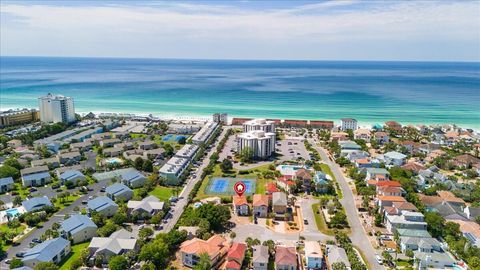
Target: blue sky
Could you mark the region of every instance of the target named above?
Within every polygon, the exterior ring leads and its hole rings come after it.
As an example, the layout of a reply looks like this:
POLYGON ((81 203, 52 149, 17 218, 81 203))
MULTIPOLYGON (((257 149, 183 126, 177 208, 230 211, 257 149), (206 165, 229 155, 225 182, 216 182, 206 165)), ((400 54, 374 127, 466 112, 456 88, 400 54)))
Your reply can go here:
POLYGON ((419 61, 480 61, 480 1, 367 1, 353 0, 331 1, 253 1, 104 1, 5 1, 1 1, 0 55, 76 56, 115 57, 193 58, 202 59, 294 59, 317 60, 396 60, 419 61))

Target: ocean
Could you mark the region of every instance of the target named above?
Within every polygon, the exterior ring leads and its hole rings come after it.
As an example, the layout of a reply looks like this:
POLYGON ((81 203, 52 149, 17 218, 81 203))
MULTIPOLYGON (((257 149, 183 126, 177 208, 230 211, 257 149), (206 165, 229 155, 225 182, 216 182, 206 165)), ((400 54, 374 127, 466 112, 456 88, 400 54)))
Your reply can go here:
POLYGON ((230 116, 290 119, 334 120, 338 122, 340 118, 349 117, 355 118, 362 124, 382 123, 389 120, 395 120, 404 123, 449 124, 454 123, 465 127, 480 128, 480 63, 428 62, 378 62, 356 61, 257 61, 211 60, 147 59, 19 57, 0 57, 0 109, 21 108, 38 108, 37 97, 50 93, 74 97, 76 111, 81 113, 94 112, 123 112, 161 116, 206 116, 216 112, 227 112, 230 116))

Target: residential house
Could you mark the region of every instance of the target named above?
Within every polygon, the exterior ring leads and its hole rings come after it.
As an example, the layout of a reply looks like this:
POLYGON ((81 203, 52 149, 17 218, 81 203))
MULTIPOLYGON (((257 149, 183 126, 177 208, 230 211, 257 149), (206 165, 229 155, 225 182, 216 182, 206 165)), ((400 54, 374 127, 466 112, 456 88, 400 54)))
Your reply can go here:
POLYGON ((406 202, 406 199, 400 196, 385 196, 379 195, 381 196, 377 196, 377 203, 380 208, 382 208, 388 206, 392 206, 394 202, 406 202))
POLYGON ((399 132, 402 130, 402 125, 399 123, 395 121, 389 121, 385 122, 385 127, 387 127, 389 129, 399 132))
POLYGON ((319 171, 315 172, 314 180, 313 181, 315 186, 315 190, 319 193, 325 193, 329 192, 332 186, 331 183, 331 177, 323 172, 322 171, 319 171))
POLYGON ((89 141, 85 141, 83 142, 71 143, 70 146, 70 150, 75 150, 83 152, 86 151, 91 150, 93 148, 93 144, 89 141))
POLYGON ((347 268, 348 270, 352 269, 345 250, 341 247, 334 245, 328 245, 326 246, 327 260, 329 268, 330 269, 332 269, 332 265, 336 263, 343 263, 347 268))
POLYGON ((440 242, 434 238, 430 237, 416 237, 414 236, 410 237, 406 236, 402 236, 399 240, 400 242, 400 246, 403 253, 407 250, 426 252, 431 253, 435 251, 440 252, 442 252, 442 250, 440 242))
POLYGON ((13 140, 9 140, 7 143, 7 147, 15 148, 18 147, 22 146, 22 141, 17 139, 11 139, 13 140))
POLYGON ((130 188, 125 185, 121 183, 114 183, 106 188, 105 192, 107 196, 111 199, 115 201, 118 200, 125 201, 129 201, 133 196, 133 192, 130 188))
POLYGON ((424 270, 425 269, 444 269, 448 268, 453 267, 456 261, 449 254, 445 252, 434 252, 430 253, 426 252, 416 251, 414 254, 414 260, 418 262, 418 269, 424 270))
POLYGON ((417 229, 426 230, 428 224, 424 220, 424 215, 418 212, 405 211, 401 211, 401 215, 392 215, 386 214, 386 227, 389 232, 394 233, 398 228, 407 229, 417 229))
POLYGON ((155 142, 150 140, 146 140, 148 141, 139 142, 138 144, 138 148, 144 150, 148 150, 152 149, 157 148, 157 146, 155 142))
POLYGON ((37 211, 42 209, 43 207, 48 206, 52 206, 52 204, 46 195, 42 197, 35 197, 22 201, 22 205, 25 209, 28 212, 37 211))
POLYGON ((116 144, 121 142, 120 140, 115 138, 110 138, 112 139, 105 139, 100 141, 100 143, 99 143, 102 148, 105 148, 112 147, 116 144))
POLYGON ((368 142, 371 140, 371 131, 368 129, 358 129, 354 131, 354 139, 356 140, 360 139, 365 141, 368 142))
POLYGON ((384 186, 380 186, 382 187, 377 187, 377 194, 380 196, 392 196, 399 197, 404 195, 405 193, 405 191, 400 187, 384 186))
POLYGON ((330 137, 332 141, 344 141, 349 139, 348 134, 349 133, 343 132, 331 132, 331 136, 330 137))
POLYGON ((399 166, 401 166, 405 163, 406 159, 407 156, 401 153, 395 151, 391 151, 384 154, 383 157, 386 165, 399 166))
POLYGON ((209 256, 211 264, 212 269, 215 269, 222 261, 228 250, 229 245, 226 239, 219 235, 214 235, 206 241, 198 238, 195 238, 191 240, 188 240, 182 243, 180 249, 180 253, 182 260, 182 264, 187 267, 193 268, 197 265, 200 259, 201 254, 205 253, 209 256))
POLYGON ((252 247, 253 252, 252 259, 252 270, 268 270, 269 255, 269 251, 267 246, 260 245, 256 245, 252 247))
POLYGON ((340 130, 344 131, 351 130, 355 131, 357 128, 357 120, 352 118, 342 118, 341 121, 340 130))
POLYGON ((236 195, 238 196, 233 196, 233 203, 234 213, 239 216, 245 216, 249 215, 249 205, 247 201, 246 196, 240 196, 236 195))
POLYGON ((374 135, 375 141, 380 144, 388 143, 390 140, 389 141, 389 136, 386 132, 380 131, 381 132, 376 132, 374 135))
POLYGON ((132 188, 137 188, 143 186, 146 181, 146 177, 142 174, 136 170, 133 170, 126 172, 121 175, 121 181, 125 184, 132 188))
POLYGON ((252 203, 253 209, 253 215, 256 217, 266 218, 268 215, 269 201, 269 197, 268 195, 258 194, 254 194, 253 197, 253 205, 252 203))
POLYGON ((243 243, 233 243, 229 250, 228 249, 227 258, 227 262, 225 268, 227 270, 240 270, 242 267, 243 261, 245 257, 245 253, 247 249, 247 245, 243 243))
POLYGON ((161 211, 164 209, 164 202, 162 202, 156 197, 152 195, 151 195, 147 197, 146 197, 140 201, 134 201, 132 200, 128 201, 127 205, 128 211, 131 214, 138 213, 141 218, 144 215, 152 216, 161 211))
POLYGON ((393 215, 401 215, 402 211, 407 211, 418 212, 418 210, 416 207, 416 206, 409 202, 394 202, 393 201, 392 206, 386 206, 383 208, 386 214, 393 215))
POLYGON ((479 248, 480 248, 480 225, 477 223, 473 221, 460 219, 446 219, 447 222, 453 222, 459 224, 459 229, 463 236, 470 241, 471 244, 479 248))
POLYGON ((125 230, 126 229, 122 229, 115 232, 109 237, 93 237, 88 248, 91 256, 95 258, 100 255, 103 259, 103 263, 107 263, 111 256, 122 255, 130 251, 138 251, 137 240, 133 233, 125 230))
POLYGON ((121 155, 121 154, 124 150, 121 148, 109 147, 111 148, 107 148, 103 149, 102 154, 106 157, 116 157, 121 155))
POLYGON ((301 182, 302 184, 302 185, 306 191, 309 191, 311 187, 312 177, 309 171, 305 169, 301 168, 303 169, 300 169, 295 172, 295 176, 296 180, 301 182))
POLYGON ((468 206, 464 208, 464 213, 467 218, 471 220, 475 220, 479 215, 480 217, 480 207, 476 207, 468 206))
POLYGON ((95 211, 100 214, 107 217, 113 216, 118 210, 118 205, 108 197, 106 196, 102 196, 98 197, 88 201, 87 206, 90 212, 91 211, 95 211))
POLYGON ((272 194, 272 209, 275 214, 281 219, 284 219, 284 216, 287 211, 287 197, 285 193, 281 192, 275 192, 273 193, 272 194))
POLYGON ((65 184, 68 180, 76 185, 78 185, 79 182, 82 182, 86 180, 86 178, 84 174, 77 170, 69 170, 64 172, 60 175, 60 179, 63 184, 65 184))
POLYGON ((121 142, 123 143, 118 143, 114 145, 114 148, 119 148, 125 150, 130 150, 134 149, 134 145, 133 142, 121 142))
POLYGON ((365 172, 366 172, 366 177, 365 179, 366 181, 371 180, 384 181, 389 179, 389 173, 386 169, 382 168, 365 168, 361 170, 365 172))
POLYGON ((266 184, 266 191, 267 195, 271 195, 275 192, 280 192, 280 188, 279 190, 275 182, 270 182, 266 184))
POLYGON ((89 217, 85 215, 76 214, 61 222, 60 232, 63 237, 67 239, 71 238, 73 243, 75 244, 84 242, 96 236, 97 236, 97 231, 98 227, 96 225, 89 217))
POLYGON ((41 166, 37 167, 27 168, 20 170, 22 182, 23 187, 38 186, 42 186, 50 182, 51 181, 51 177, 49 172, 49 168, 46 166, 41 166))
POLYGON ((293 177, 288 175, 284 175, 277 178, 277 185, 281 188, 290 193, 292 193, 295 189, 296 184, 295 183, 292 179, 293 179, 293 177))
POLYGON ((275 270, 297 270, 298 262, 295 248, 293 247, 276 246, 275 251, 275 270))
POLYGON ((461 168, 470 168, 476 164, 480 164, 480 159, 473 156, 469 154, 465 154, 461 155, 454 157, 452 161, 455 166, 461 168))
POLYGON ((45 262, 52 262, 58 265, 63 259, 67 257, 71 250, 70 241, 67 240, 61 237, 58 237, 44 242, 37 245, 32 248, 28 249, 24 254, 22 261, 23 265, 29 267, 33 269, 39 264, 45 262))
POLYGON ((0 193, 4 193, 9 191, 13 189, 14 185, 14 181, 12 177, 8 177, 4 178, 1 178, 0 181, 0 193))
POLYGON ((315 270, 324 268, 323 267, 323 253, 321 249, 321 247, 318 241, 305 241, 305 245, 304 250, 305 254, 306 266, 307 269, 315 269, 315 270))
POLYGON ((42 159, 34 160, 31 161, 31 166, 34 167, 38 167, 46 165, 47 166, 51 168, 56 168, 60 166, 60 164, 57 156, 54 157, 42 159))
POLYGON ((60 163, 63 164, 74 164, 80 162, 82 158, 82 155, 80 154, 81 153, 77 151, 75 152, 70 152, 58 154, 58 158, 60 163))
POLYGON ((419 172, 426 169, 426 167, 419 163, 415 162, 410 162, 405 164, 401 167, 404 169, 412 171, 415 174, 419 174, 419 172))
POLYGON ((365 168, 379 168, 380 166, 380 162, 376 159, 372 159, 368 157, 363 157, 365 158, 358 158, 353 161, 353 162, 355 166, 356 167, 360 169, 365 168))

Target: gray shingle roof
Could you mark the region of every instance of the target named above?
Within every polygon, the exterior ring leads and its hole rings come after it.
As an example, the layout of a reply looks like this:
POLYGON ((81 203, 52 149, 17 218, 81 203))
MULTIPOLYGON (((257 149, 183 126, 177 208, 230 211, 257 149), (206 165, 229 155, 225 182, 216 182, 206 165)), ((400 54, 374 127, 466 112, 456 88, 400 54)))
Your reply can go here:
POLYGON ((49 240, 37 245, 31 249, 27 250, 22 260, 24 261, 33 259, 37 259, 39 261, 45 262, 49 262, 64 249, 69 245, 69 241, 61 237, 49 240))
POLYGON ((101 196, 89 201, 88 201, 87 205, 89 209, 97 211, 100 211, 108 207, 109 206, 118 206, 116 203, 109 198, 105 196, 101 196))
POLYGON ((116 183, 107 187, 105 191, 106 191, 107 194, 116 195, 121 194, 126 191, 128 191, 132 192, 132 190, 128 187, 125 185, 121 183, 116 183))
POLYGON ((85 215, 81 215, 77 214, 72 216, 66 220, 63 221, 61 225, 61 230, 67 232, 71 234, 75 234, 77 232, 90 227, 97 228, 96 224, 90 219, 85 215))
POLYGON ((42 196, 44 197, 36 197, 22 201, 22 205, 27 212, 40 209, 47 205, 50 206, 52 205, 50 201, 47 196, 42 196))
POLYGON ((83 173, 77 170, 70 170, 63 172, 60 176, 61 179, 65 181, 70 181, 68 180, 74 179, 78 177, 84 177, 83 173))
POLYGON ((4 178, 1 178, 0 181, 0 186, 12 184, 14 183, 14 181, 12 177, 8 177, 4 178))
POLYGON ((145 176, 136 170, 131 170, 133 171, 129 171, 122 174, 121 177, 124 181, 130 182, 134 181, 138 179, 142 179, 146 177, 145 176))

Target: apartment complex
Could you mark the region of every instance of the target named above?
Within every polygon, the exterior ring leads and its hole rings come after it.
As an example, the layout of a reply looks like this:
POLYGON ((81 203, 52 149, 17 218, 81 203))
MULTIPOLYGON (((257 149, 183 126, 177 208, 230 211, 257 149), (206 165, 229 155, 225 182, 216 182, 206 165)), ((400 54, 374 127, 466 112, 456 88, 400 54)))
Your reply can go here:
POLYGON ((39 120, 39 111, 35 109, 22 109, 18 110, 11 110, 5 111, 0 113, 0 127, 5 127, 12 126, 29 123, 34 122, 39 120))
POLYGON ((351 130, 355 131, 357 128, 357 121, 356 119, 348 118, 345 118, 341 119, 341 130, 344 131, 351 130))
POLYGON ((275 131, 275 121, 268 121, 264 119, 254 119, 244 123, 243 126, 244 133, 237 136, 238 148, 238 153, 242 153, 246 149, 252 150, 253 158, 258 159, 266 159, 270 157, 275 151, 275 140, 276 136, 275 131))
POLYGON ((68 123, 75 121, 75 114, 74 103, 73 98, 60 95, 52 95, 50 92, 48 95, 39 98, 40 118, 41 121, 47 123, 55 123, 59 122, 68 123))

